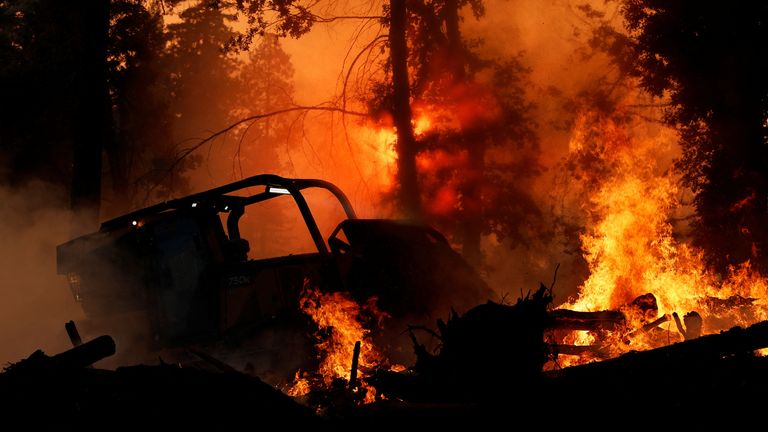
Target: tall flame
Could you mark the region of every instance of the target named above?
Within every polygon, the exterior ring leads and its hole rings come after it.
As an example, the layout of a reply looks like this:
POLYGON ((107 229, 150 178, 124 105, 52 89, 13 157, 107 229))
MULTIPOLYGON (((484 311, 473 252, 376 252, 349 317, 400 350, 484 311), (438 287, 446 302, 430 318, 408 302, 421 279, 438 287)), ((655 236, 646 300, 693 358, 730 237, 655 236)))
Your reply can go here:
MULTIPOLYGON (((714 332, 736 325, 746 325, 768 317, 768 281, 752 270, 748 261, 724 275, 717 275, 706 267, 700 251, 676 239, 668 216, 680 205, 676 198, 680 194, 678 182, 669 171, 659 174, 654 162, 656 143, 633 140, 613 121, 585 111, 577 120, 570 144, 570 152, 582 152, 589 146, 601 146, 598 153, 604 169, 583 173, 598 185, 590 198, 589 206, 594 222, 580 237, 583 251, 591 273, 580 289, 578 296, 560 307, 581 311, 615 310, 622 309, 640 295, 651 293, 657 298, 659 314, 696 311, 704 318, 704 332, 714 332), (717 307, 740 298, 748 308, 729 308, 717 307)), ((581 333, 567 340, 576 344, 594 343, 594 336, 581 333)), ((634 345, 620 349, 615 354, 625 350, 649 348, 643 341, 635 341, 634 345)), ((671 322, 667 330, 674 333, 670 340, 678 340, 677 331, 671 322)))
POLYGON ((361 321, 361 316, 368 315, 378 322, 384 318, 384 314, 376 309, 375 299, 370 299, 362 308, 344 292, 324 293, 310 287, 306 281, 300 300, 302 311, 309 315, 319 328, 316 347, 319 353, 320 363, 317 373, 320 379, 315 381, 303 377, 301 371, 297 372, 294 384, 287 392, 292 396, 301 396, 308 393, 313 388, 323 386, 329 389, 335 380, 340 379, 349 382, 351 374, 351 366, 356 342, 361 342, 358 364, 358 375, 360 386, 366 393, 363 403, 373 402, 376 395, 375 389, 365 383, 366 372, 388 363, 371 341, 370 332, 361 321))

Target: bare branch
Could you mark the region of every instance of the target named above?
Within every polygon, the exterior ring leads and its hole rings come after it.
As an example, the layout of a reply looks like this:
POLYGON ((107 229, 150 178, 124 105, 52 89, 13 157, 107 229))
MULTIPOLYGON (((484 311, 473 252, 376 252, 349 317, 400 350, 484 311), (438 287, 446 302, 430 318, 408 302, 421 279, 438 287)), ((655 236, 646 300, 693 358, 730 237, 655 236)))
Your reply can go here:
POLYGON ((293 112, 301 112, 305 115, 310 111, 340 112, 346 115, 351 115, 361 117, 368 117, 369 113, 347 110, 339 107, 318 105, 316 106, 296 106, 250 116, 241 119, 220 130, 213 132, 207 137, 202 139, 192 146, 181 151, 171 165, 165 171, 165 176, 146 191, 146 196, 149 197, 154 189, 161 184, 164 179, 173 174, 176 167, 187 157, 208 143, 221 136, 226 134, 244 123, 251 122, 265 118, 293 112))
POLYGON ((328 23, 333 22, 339 20, 381 20, 387 18, 384 16, 342 16, 324 17, 317 15, 312 14, 312 17, 315 23, 328 23))
POLYGON ((220 130, 213 133, 209 136, 191 147, 186 149, 181 152, 170 168, 171 170, 186 157, 207 143, 222 135, 223 135, 240 125, 248 122, 291 112, 302 111, 317 111, 340 112, 346 115, 352 115, 366 118, 368 114, 363 112, 346 110, 342 108, 330 106, 296 106, 266 113, 259 114, 247 117, 239 120, 220 130))
POLYGON ((351 63, 349 67, 346 75, 343 82, 341 101, 342 103, 342 108, 345 109, 346 107, 347 95, 347 90, 350 77, 356 64, 363 55, 373 48, 378 44, 388 39, 388 35, 379 35, 360 50, 354 58, 351 63))

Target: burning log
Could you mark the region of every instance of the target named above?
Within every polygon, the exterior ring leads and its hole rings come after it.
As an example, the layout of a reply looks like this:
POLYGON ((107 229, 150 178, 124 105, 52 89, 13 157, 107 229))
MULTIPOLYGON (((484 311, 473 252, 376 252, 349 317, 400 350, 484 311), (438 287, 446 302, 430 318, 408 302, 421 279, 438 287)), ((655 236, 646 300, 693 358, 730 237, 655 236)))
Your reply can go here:
POLYGON ((665 314, 650 323, 644 325, 641 329, 642 332, 648 332, 656 328, 662 324, 668 322, 670 319, 669 315, 665 314))
POLYGON ((736 327, 718 334, 708 335, 646 351, 633 351, 612 359, 567 368, 546 373, 551 378, 549 391, 557 392, 562 394, 578 392, 579 398, 571 399, 565 414, 583 413, 596 399, 603 401, 602 409, 614 410, 658 399, 659 389, 674 390, 676 406, 685 407, 685 412, 696 413, 746 413, 755 408, 763 411, 764 398, 756 396, 762 393, 768 377, 768 362, 766 358, 753 356, 754 351, 768 346, 768 320, 745 328, 736 327), (620 395, 614 398, 605 398, 605 394, 620 395))
POLYGON ((557 354, 580 356, 589 354, 599 357, 603 357, 602 347, 598 345, 577 345, 557 344, 553 344, 551 347, 553 353, 557 354))
POLYGON ((565 330, 585 330, 589 331, 602 330, 614 330, 624 325, 625 321, 625 317, 622 312, 609 310, 594 312, 586 312, 563 309, 558 309, 551 312, 550 315, 554 320, 552 326, 553 328, 565 330))
MULTIPOLYGON (((582 357, 586 361, 596 357, 605 359, 641 346, 647 349, 667 345, 670 341, 669 334, 656 331, 659 326, 674 318, 677 330, 684 340, 690 340, 701 336, 703 331, 703 318, 696 310, 686 313, 683 319, 684 325, 676 311, 671 316, 666 314, 657 318, 658 306, 654 294, 647 293, 636 298, 630 303, 618 309, 594 312, 585 312, 562 309, 555 310, 550 313, 554 320, 550 330, 555 330, 549 337, 554 343, 551 347, 554 354, 582 357), (590 331, 589 345, 569 345, 566 343, 578 340, 571 332, 575 330, 590 331)), ((736 295, 723 299, 708 297, 701 302, 701 306, 708 312, 709 324, 719 319, 724 326, 733 321, 722 317, 732 314, 749 315, 751 307, 756 299, 736 295)), ((567 361, 566 365, 574 363, 567 361)))
MULTIPOLYGON (((550 314, 554 320, 549 330, 555 330, 550 334, 550 339, 556 342, 550 347, 555 355, 587 356, 593 358, 606 358, 616 355, 616 349, 623 351, 630 349, 639 338, 650 338, 646 343, 651 342, 656 335, 652 333, 657 327, 671 319, 667 313, 658 318, 658 306, 654 294, 646 293, 636 298, 630 303, 617 310, 607 310, 595 312, 586 312, 563 309, 553 310, 550 314), (570 345, 562 342, 575 340, 571 332, 575 330, 588 331, 594 340, 591 345, 570 345), (610 346, 615 344, 623 345, 625 348, 610 346)), ((657 346, 652 341, 651 346, 657 346)))
POLYGON ((559 377, 579 377, 583 375, 602 374, 602 375, 623 372, 630 370, 673 368, 688 368, 692 365, 702 365, 708 362, 715 362, 727 358, 740 355, 751 355, 754 351, 768 346, 768 320, 746 328, 736 327, 718 334, 702 336, 698 338, 646 351, 634 351, 613 359, 562 369, 553 375, 559 377))
MULTIPOLYGON (((564 309, 557 309, 549 313, 554 321, 550 327, 559 330, 611 331, 619 330, 634 322, 645 323, 655 319, 658 313, 658 309, 655 296, 649 293, 638 297, 620 310, 608 310, 593 312, 587 312, 564 309)), ((669 320, 668 316, 666 319, 659 322, 652 322, 653 326, 649 327, 646 331, 669 320)))
POLYGON ((660 325, 667 322, 671 319, 669 315, 665 314, 660 317, 644 325, 640 328, 626 333, 622 341, 622 342, 628 346, 633 345, 633 342, 643 335, 648 334, 655 330, 660 325))

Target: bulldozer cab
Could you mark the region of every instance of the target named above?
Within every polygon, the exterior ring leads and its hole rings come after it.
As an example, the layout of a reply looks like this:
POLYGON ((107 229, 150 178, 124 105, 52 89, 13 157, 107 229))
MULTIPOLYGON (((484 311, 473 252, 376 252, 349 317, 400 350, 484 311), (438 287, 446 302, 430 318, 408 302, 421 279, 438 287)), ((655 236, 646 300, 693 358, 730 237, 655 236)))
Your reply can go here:
POLYGON ((272 175, 259 175, 201 193, 159 204, 104 222, 98 231, 57 246, 57 272, 67 276, 75 298, 80 301, 87 316, 94 320, 113 321, 123 316, 139 314, 144 317, 153 339, 163 344, 216 336, 234 329, 260 325, 265 322, 298 313, 298 297, 304 283, 319 285, 336 284, 339 279, 329 246, 304 194, 316 189, 326 191, 322 208, 333 207, 341 219, 357 219, 352 206, 341 190, 329 182, 312 179, 290 179, 272 175), (286 226, 286 222, 299 223, 305 227, 286 226))

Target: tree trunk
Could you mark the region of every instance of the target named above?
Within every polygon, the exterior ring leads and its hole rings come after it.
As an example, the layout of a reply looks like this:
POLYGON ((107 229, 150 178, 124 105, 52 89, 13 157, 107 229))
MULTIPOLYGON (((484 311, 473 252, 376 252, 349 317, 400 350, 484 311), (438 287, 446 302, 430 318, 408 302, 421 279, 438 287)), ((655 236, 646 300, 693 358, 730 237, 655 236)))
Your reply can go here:
MULTIPOLYGON (((482 186, 485 168, 485 158, 486 146, 482 134, 468 133, 470 141, 464 146, 469 150, 468 158, 469 164, 465 173, 461 190, 462 198, 462 210, 459 217, 459 240, 462 246, 462 255, 473 265, 478 267, 483 263, 483 259, 481 247, 483 219, 482 186)), ((450 69, 455 83, 464 83, 467 79, 466 67, 468 59, 461 35, 459 23, 459 5, 457 0, 446 0, 443 11, 447 40, 447 51, 448 61, 447 65, 450 69)), ((474 126, 462 123, 460 127, 462 131, 467 131, 474 126)))
POLYGON ((446 0, 444 8, 444 16, 448 46, 448 54, 450 57, 449 64, 454 75, 454 79, 458 82, 465 79, 465 69, 466 61, 465 50, 460 31, 459 22, 459 6, 457 0, 446 0))
POLYGON ((419 221, 423 219, 417 176, 415 160, 416 154, 416 141, 414 136, 410 103, 410 93, 407 60, 407 45, 406 41, 407 13, 405 0, 390 0, 390 9, 391 17, 389 33, 390 52, 392 67, 393 93, 393 118, 397 133, 397 179, 398 183, 397 198, 399 206, 405 217, 419 221))
POLYGON ((80 69, 74 73, 78 99, 74 102, 75 110, 74 121, 71 199, 71 206, 80 216, 83 223, 90 225, 98 225, 101 195, 102 151, 111 127, 111 112, 107 81, 107 45, 109 25, 109 0, 79 0, 71 6, 77 8, 72 30, 74 35, 73 41, 78 45, 74 48, 80 69))

